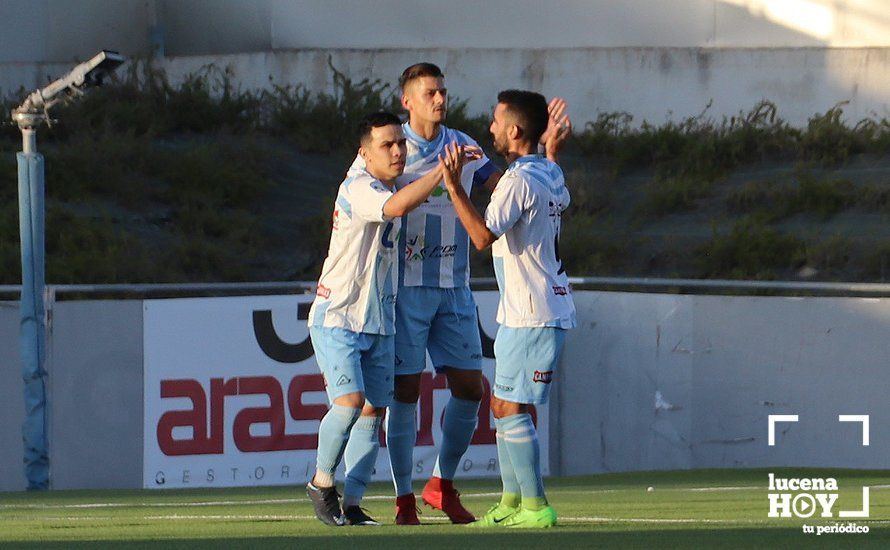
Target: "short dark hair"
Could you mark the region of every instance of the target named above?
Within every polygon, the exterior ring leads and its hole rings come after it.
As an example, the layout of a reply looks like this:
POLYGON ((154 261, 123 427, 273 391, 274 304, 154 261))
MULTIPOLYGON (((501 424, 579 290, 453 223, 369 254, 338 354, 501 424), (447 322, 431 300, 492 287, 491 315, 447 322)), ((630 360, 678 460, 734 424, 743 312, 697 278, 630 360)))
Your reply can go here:
POLYGON ((399 86, 403 91, 408 83, 418 78, 425 77, 444 77, 444 76, 441 70, 437 65, 427 62, 422 62, 411 65, 405 69, 399 79, 399 86))
POLYGON ((401 120, 393 113, 385 111, 381 111, 368 114, 363 117, 358 126, 359 144, 365 143, 370 137, 372 129, 389 125, 401 125, 401 120))
POLYGON ((530 142, 536 144, 546 129, 549 121, 548 104, 543 95, 531 91, 515 90, 504 90, 497 95, 498 102, 506 105, 509 112, 517 118, 517 123, 523 131, 525 138, 530 142))

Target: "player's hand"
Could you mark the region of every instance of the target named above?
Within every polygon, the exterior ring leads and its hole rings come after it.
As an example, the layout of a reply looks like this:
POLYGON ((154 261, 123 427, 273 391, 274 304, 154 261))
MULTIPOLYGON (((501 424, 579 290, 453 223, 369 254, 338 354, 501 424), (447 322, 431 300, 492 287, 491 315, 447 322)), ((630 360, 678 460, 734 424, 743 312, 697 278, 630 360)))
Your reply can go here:
POLYGON ((567 104, 563 98, 559 97, 555 97, 550 102, 548 106, 548 126, 541 138, 540 142, 544 145, 548 155, 555 155, 563 146, 571 134, 571 120, 566 112, 567 104))
POLYGON ((445 183, 447 188, 454 188, 460 185, 461 176, 464 164, 474 158, 481 158, 481 150, 475 147, 463 146, 453 143, 445 144, 444 150, 439 157, 439 165, 442 170, 445 183))
POLYGON ((484 152, 480 147, 472 145, 463 145, 461 147, 463 154, 463 160, 465 164, 474 160, 479 160, 484 156, 484 152))

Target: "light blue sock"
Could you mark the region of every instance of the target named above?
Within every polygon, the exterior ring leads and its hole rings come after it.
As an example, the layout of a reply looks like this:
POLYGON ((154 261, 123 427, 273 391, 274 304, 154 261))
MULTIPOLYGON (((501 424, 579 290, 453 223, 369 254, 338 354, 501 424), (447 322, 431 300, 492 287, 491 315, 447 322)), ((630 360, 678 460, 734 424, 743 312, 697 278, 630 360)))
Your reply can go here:
POLYGON ((393 399, 388 409, 386 417, 386 441, 389 454, 393 480, 397 496, 402 496, 413 492, 412 486, 413 452, 416 441, 416 417, 417 403, 406 403, 393 399))
POLYGON ((317 469, 329 476, 329 481, 333 485, 333 474, 341 459, 349 437, 350 431, 361 413, 361 409, 341 406, 333 403, 330 409, 323 418, 320 424, 318 434, 317 469))
POLYGON ((344 490, 344 507, 358 505, 365 492, 367 484, 370 480, 376 461, 379 449, 379 429, 382 422, 382 417, 372 416, 361 416, 353 425, 345 451, 346 480, 344 490))
POLYGON ((461 399, 452 396, 445 407, 442 429, 443 433, 443 438, 436 464, 432 475, 445 479, 453 479, 459 462, 469 445, 477 425, 480 402, 461 399))
POLYGON ((520 488, 507 447, 507 444, 504 440, 503 428, 501 419, 495 419, 497 450, 500 473, 503 487, 502 503, 508 506, 515 507, 519 507, 520 488))
POLYGON ((530 414, 517 414, 500 419, 499 427, 503 432, 503 440, 509 454, 516 477, 518 481, 524 506, 526 505, 526 501, 532 502, 544 499, 544 490, 540 464, 540 451, 535 428, 530 414))

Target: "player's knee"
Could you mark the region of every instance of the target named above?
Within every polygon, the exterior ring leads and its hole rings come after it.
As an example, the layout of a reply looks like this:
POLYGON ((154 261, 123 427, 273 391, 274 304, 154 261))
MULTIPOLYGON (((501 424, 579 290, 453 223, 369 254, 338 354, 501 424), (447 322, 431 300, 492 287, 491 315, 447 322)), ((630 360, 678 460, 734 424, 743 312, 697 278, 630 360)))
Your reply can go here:
POLYGON ((484 395, 484 388, 481 371, 471 370, 465 370, 453 368, 447 368, 446 372, 449 387, 453 396, 460 399, 475 401, 480 401, 484 395))
POLYGON ((400 402, 405 403, 415 403, 418 401, 420 392, 420 374, 414 375, 395 376, 394 389, 394 398, 400 402))
POLYGON ((385 407, 375 407, 369 403, 366 402, 361 412, 361 416, 370 417, 380 417, 384 416, 386 409, 385 407))
POLYGON ((523 413, 528 411, 528 406, 526 405, 503 400, 496 397, 492 396, 491 403, 491 410, 494 417, 499 419, 505 417, 523 413))
POLYGON ((352 409, 363 408, 365 405, 365 395, 361 392, 354 392, 337 397, 333 402, 338 405, 343 407, 354 408, 352 409))
POLYGON ((451 385, 451 392, 454 397, 461 399, 472 401, 481 401, 484 394, 484 389, 481 377, 477 380, 462 380, 460 383, 451 385))

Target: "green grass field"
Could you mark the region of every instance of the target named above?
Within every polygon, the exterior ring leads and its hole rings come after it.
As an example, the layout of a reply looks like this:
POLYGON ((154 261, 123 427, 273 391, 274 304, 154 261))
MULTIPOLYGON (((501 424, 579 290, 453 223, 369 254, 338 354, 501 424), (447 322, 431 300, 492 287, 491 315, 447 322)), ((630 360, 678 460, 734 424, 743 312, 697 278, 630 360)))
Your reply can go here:
MULTIPOLYGON (((372 516, 387 523, 382 527, 326 527, 316 520, 301 487, 157 491, 68 491, 41 493, 0 493, 0 547, 79 548, 110 547, 217 548, 267 548, 348 547, 356 549, 396 547, 429 548, 528 547, 703 548, 890 547, 890 471, 770 469, 781 477, 835 477, 841 493, 834 510, 861 510, 861 486, 871 486, 869 519, 768 519, 767 470, 709 470, 616 474, 548 479, 548 496, 560 515, 558 527, 543 531, 479 530, 449 524, 442 515, 425 507, 419 528, 391 526, 393 506, 389 484, 374 484, 364 504, 372 516), (826 525, 851 522, 871 528, 868 534, 803 534, 801 524, 826 525)), ((479 515, 497 500, 499 484, 494 481, 460 481, 466 506, 479 515)))

